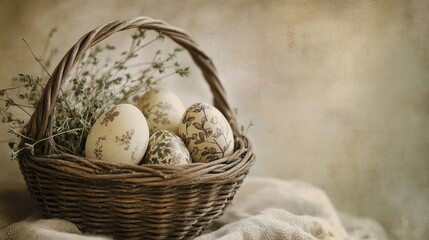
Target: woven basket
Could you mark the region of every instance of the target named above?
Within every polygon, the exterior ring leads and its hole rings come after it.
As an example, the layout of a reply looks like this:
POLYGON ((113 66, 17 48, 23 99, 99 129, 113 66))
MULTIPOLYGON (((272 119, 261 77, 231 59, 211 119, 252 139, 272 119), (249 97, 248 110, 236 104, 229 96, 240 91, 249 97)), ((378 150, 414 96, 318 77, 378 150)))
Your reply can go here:
POLYGON ((97 28, 83 36, 65 55, 52 74, 39 101, 36 109, 29 122, 27 136, 35 141, 42 139, 49 139, 39 144, 34 155, 27 153, 20 156, 19 164, 29 190, 43 213, 45 217, 66 219, 74 223, 85 233, 109 235, 117 239, 190 239, 200 234, 216 217, 220 216, 233 198, 255 160, 251 145, 245 136, 240 135, 236 121, 226 100, 224 91, 212 62, 207 56, 185 32, 162 21, 144 17, 138 17, 127 20, 113 22, 97 28), (51 123, 54 112, 54 104, 63 82, 69 72, 79 61, 85 51, 114 33, 135 28, 140 28, 161 32, 186 49, 202 72, 213 94, 213 103, 224 115, 230 123, 234 133, 236 149, 231 156, 208 163, 195 163, 179 166, 110 164, 105 162, 89 160, 83 157, 59 153, 55 149, 56 144, 53 140, 51 123))

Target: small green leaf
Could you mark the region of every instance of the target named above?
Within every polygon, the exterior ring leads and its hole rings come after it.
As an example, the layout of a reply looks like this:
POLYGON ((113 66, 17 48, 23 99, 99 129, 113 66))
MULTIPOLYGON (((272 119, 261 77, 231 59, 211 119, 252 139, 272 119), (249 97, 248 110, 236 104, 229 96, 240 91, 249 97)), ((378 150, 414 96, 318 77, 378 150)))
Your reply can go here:
POLYGON ((200 130, 204 130, 204 129, 201 123, 195 122, 194 121, 193 125, 196 129, 200 130))
POLYGON ((205 136, 204 132, 199 132, 199 136, 202 141, 205 141, 205 136))
POLYGON ((116 49, 116 47, 112 45, 107 44, 106 47, 107 50, 112 50, 116 49))
POLYGON ((211 147, 207 150, 212 154, 216 154, 217 152, 216 148, 212 147, 211 147))
POLYGON ((9 142, 8 145, 10 149, 14 149, 16 144, 15 142, 9 142))
POLYGON ((189 127, 192 123, 192 122, 195 118, 196 117, 192 117, 192 116, 188 118, 186 122, 186 127, 189 127))
POLYGON ((158 39, 162 40, 165 39, 165 36, 163 32, 159 32, 157 38, 158 39))

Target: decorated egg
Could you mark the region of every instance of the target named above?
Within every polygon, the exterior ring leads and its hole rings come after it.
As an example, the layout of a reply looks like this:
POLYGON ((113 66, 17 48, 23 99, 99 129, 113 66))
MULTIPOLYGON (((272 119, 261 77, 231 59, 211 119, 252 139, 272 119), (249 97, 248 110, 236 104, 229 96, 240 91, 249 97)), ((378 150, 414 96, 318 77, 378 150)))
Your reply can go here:
POLYGON ((185 111, 179 126, 179 135, 184 141, 190 153, 193 162, 208 162, 229 156, 234 150, 234 139, 232 130, 228 122, 221 112, 213 106, 203 103, 195 103, 185 111))
POLYGON ((165 130, 161 130, 154 133, 149 139, 149 144, 148 149, 143 159, 142 164, 158 164, 175 165, 179 165, 191 163, 191 158, 189 152, 181 138, 169 131, 165 130))
POLYGON ((184 106, 180 99, 171 91, 165 88, 159 87, 155 87, 144 94, 137 104, 138 108, 142 111, 148 122, 149 128, 151 134, 159 130, 168 130, 178 135, 178 126, 182 116, 185 110, 184 106))
POLYGON ((147 148, 149 137, 149 129, 145 117, 139 109, 133 105, 129 104, 120 104, 113 107, 101 115, 96 121, 90 130, 85 145, 85 157, 113 163, 138 164, 144 156, 147 148))

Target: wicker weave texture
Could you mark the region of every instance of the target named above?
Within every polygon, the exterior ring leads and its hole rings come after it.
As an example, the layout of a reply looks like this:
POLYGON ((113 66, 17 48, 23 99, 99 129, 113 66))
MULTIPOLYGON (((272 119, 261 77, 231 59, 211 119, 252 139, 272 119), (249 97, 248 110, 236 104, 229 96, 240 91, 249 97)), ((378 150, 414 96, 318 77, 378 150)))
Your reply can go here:
POLYGON ((46 217, 62 218, 75 223, 83 232, 109 235, 119 239, 190 239, 198 235, 217 217, 221 214, 231 201, 255 160, 251 144, 246 137, 239 134, 236 121, 226 100, 225 92, 218 78, 216 69, 210 59, 185 32, 162 21, 144 17, 137 17, 128 20, 113 22, 99 27, 83 36, 66 54, 56 67, 49 80, 28 125, 28 137, 35 141, 48 138, 36 151, 36 155, 27 154, 20 157, 20 167, 29 190, 46 217), (230 123, 235 137, 235 151, 231 156, 208 163, 194 163, 180 166, 111 164, 68 154, 47 154, 56 149, 52 136, 51 122, 54 104, 64 80, 70 71, 88 49, 114 33, 132 28, 140 28, 158 31, 169 37, 187 50, 196 64, 200 69, 213 94, 213 103, 225 116, 230 123))

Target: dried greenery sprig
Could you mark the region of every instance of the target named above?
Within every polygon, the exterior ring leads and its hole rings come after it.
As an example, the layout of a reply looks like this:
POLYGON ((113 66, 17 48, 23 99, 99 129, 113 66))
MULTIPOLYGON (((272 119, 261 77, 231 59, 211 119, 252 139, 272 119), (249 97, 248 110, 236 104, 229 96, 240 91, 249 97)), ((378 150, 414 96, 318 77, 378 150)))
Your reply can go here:
MULTIPOLYGON (((132 34, 129 49, 120 53, 119 61, 111 61, 108 56, 115 53, 116 47, 112 45, 98 45, 88 51, 80 62, 70 74, 65 82, 56 101, 52 136, 37 141, 32 144, 19 145, 19 140, 27 138, 25 131, 26 123, 34 110, 40 97, 44 90, 44 86, 49 76, 48 68, 53 58, 58 51, 56 48, 52 48, 47 58, 37 57, 27 42, 23 38, 36 62, 42 67, 42 76, 34 76, 30 74, 20 74, 12 80, 16 86, 10 88, 0 89, 0 101, 4 102, 0 109, 0 113, 3 117, 2 122, 8 124, 9 132, 17 138, 8 141, 12 159, 16 159, 20 153, 26 150, 34 153, 35 146, 41 142, 53 137, 58 151, 83 156, 85 141, 91 127, 99 116, 112 105, 125 102, 134 103, 139 99, 141 95, 162 80, 173 75, 184 77, 189 75, 189 67, 182 67, 177 60, 177 56, 183 49, 178 47, 174 48, 171 53, 164 54, 161 50, 156 51, 153 57, 147 62, 137 58, 142 50, 155 43, 164 39, 164 35, 160 33, 156 35, 150 35, 144 30, 140 29, 132 34), (14 113, 15 108, 26 114, 24 116, 14 113), (14 93, 16 97, 11 97, 9 93, 14 93), (136 74, 136 67, 140 68, 136 74)), ((47 43, 43 52, 47 54, 51 39, 56 31, 54 28, 49 34, 47 43)))

